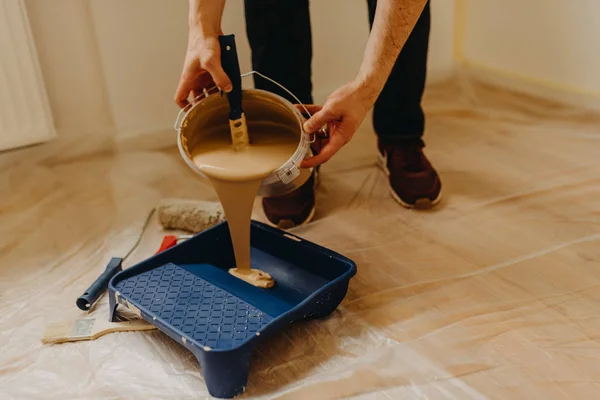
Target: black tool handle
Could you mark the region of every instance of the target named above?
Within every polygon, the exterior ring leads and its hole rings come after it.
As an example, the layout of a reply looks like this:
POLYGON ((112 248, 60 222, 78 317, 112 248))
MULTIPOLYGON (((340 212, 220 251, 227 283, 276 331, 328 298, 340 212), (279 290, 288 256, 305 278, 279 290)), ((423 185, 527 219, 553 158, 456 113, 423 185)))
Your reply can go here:
POLYGON ((96 280, 84 293, 84 294, 77 299, 76 304, 80 309, 85 311, 89 310, 98 299, 107 289, 110 279, 115 275, 122 270, 122 266, 123 258, 113 257, 107 265, 105 270, 96 280))
POLYGON ((241 118, 243 112, 242 107, 242 88, 240 68, 234 34, 229 35, 219 36, 221 55, 221 61, 222 67, 232 82, 232 91, 227 94, 230 107, 230 120, 236 120, 241 118))

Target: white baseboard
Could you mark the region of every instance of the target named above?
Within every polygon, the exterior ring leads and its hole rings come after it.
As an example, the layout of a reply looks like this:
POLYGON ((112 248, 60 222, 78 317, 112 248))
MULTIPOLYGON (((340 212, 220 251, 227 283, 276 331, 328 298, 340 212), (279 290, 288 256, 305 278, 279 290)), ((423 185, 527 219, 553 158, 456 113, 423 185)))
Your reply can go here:
POLYGON ((523 77, 514 76, 508 73, 471 65, 467 65, 463 67, 463 72, 470 77, 484 83, 502 87, 536 97, 595 111, 600 111, 600 98, 590 94, 567 90, 556 87, 551 87, 542 83, 527 79, 523 77))
POLYGON ((174 126, 160 126, 156 125, 152 126, 148 125, 149 126, 142 126, 130 129, 123 130, 119 132, 116 136, 116 140, 119 142, 129 141, 136 138, 144 135, 160 133, 166 135, 171 135, 175 141, 177 133, 173 127, 174 126))

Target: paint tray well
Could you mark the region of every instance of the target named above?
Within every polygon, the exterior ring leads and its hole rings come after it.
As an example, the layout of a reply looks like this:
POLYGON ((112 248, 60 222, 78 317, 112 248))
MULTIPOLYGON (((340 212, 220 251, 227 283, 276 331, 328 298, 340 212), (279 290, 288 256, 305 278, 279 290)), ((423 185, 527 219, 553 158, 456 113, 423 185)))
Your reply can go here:
POLYGON ((274 333, 289 323, 304 319, 325 317, 334 311, 346 294, 350 278, 356 273, 356 266, 352 261, 334 252, 253 220, 251 228, 252 265, 270 274, 276 282, 275 288, 260 289, 238 279, 227 272, 234 264, 234 257, 227 223, 223 223, 117 274, 109 284, 110 317, 112 321, 118 304, 125 306, 194 353, 200 364, 207 387, 212 397, 231 398, 243 392, 248 378, 252 350, 260 339, 274 333))

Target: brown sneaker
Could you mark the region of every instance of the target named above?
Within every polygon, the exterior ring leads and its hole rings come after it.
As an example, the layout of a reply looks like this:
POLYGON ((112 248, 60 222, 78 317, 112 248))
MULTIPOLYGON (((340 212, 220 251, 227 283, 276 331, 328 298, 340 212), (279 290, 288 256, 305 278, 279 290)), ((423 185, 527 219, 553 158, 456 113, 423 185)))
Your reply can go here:
MULTIPOLYGON (((284 230, 309 223, 313 218, 315 214, 315 190, 319 182, 319 172, 320 166, 316 166, 313 170, 311 177, 298 189, 290 193, 281 196, 271 197, 266 197, 262 199, 263 210, 269 222, 280 229, 284 230)), ((317 155, 322 148, 327 142, 327 139, 318 138, 311 145, 312 153, 317 155)))
POLYGON ((408 142, 400 145, 378 145, 379 151, 379 165, 388 176, 390 191, 395 200, 403 206, 409 208, 430 208, 441 201, 441 181, 436 171, 423 153, 422 144, 418 142, 408 142))
POLYGON ((269 222, 274 225, 283 230, 306 224, 311 221, 315 213, 315 189, 317 181, 317 169, 315 169, 309 179, 299 188, 290 193, 280 196, 270 197, 266 197, 262 199, 263 210, 269 222))
MULTIPOLYGON (((280 196, 263 198, 262 203, 264 213, 270 223, 280 229, 284 230, 309 223, 313 218, 315 214, 315 191, 319 184, 319 174, 320 166, 313 169, 311 177, 298 189, 290 193, 280 196)), ((311 150, 313 154, 317 155, 328 142, 328 138, 317 136, 311 146, 311 150)), ((308 116, 303 114, 306 120, 308 116)))

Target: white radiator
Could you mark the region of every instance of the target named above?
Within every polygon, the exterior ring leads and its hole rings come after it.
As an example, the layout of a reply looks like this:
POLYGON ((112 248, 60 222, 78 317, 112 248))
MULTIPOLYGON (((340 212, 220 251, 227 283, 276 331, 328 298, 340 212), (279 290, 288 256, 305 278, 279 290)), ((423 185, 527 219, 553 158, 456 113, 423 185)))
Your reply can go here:
POLYGON ((48 141, 56 136, 49 105, 26 13, 26 9, 23 0, 0 0, 0 150, 4 150, 48 141))

